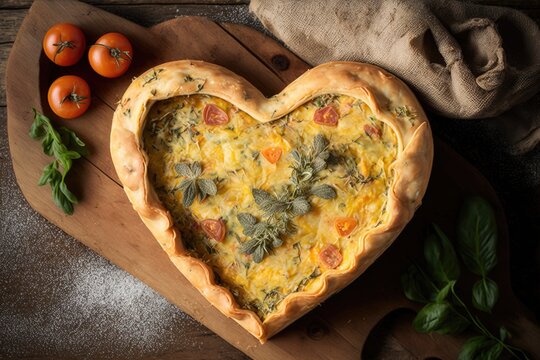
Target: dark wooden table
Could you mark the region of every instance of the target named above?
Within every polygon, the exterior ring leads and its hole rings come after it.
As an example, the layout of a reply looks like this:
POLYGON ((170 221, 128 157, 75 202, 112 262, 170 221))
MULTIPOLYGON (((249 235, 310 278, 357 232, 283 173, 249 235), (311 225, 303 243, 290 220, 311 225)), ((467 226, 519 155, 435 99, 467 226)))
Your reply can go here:
MULTIPOLYGON (((70 358, 79 357, 102 358, 126 358, 243 359, 244 355, 200 324, 190 318, 139 281, 89 250, 45 220, 28 206, 15 181, 7 143, 5 86, 4 79, 6 61, 19 27, 31 4, 30 0, 1 0, 0 6, 0 268, 0 358, 70 358)), ((510 230, 513 285, 518 296, 535 312, 539 314, 540 293, 539 280, 540 249, 537 241, 540 237, 540 147, 527 155, 509 158, 498 150, 495 138, 488 137, 480 142, 474 140, 474 134, 482 134, 487 127, 484 121, 467 122, 449 121, 433 123, 435 133, 443 138, 480 169, 496 188, 507 210, 510 230), (515 177, 516 173, 525 174, 525 178, 515 177)), ((145 26, 150 26, 177 16, 192 15, 206 16, 216 21, 242 23, 262 30, 262 26, 248 11, 248 0, 162 0, 157 5, 145 0, 96 0, 89 3, 145 26)), ((367 358, 409 359, 414 357, 391 338, 387 329, 393 325, 389 317, 374 331, 363 354, 367 358)), ((540 23, 540 1, 510 0, 476 0, 475 3, 509 6, 520 9, 540 23)))

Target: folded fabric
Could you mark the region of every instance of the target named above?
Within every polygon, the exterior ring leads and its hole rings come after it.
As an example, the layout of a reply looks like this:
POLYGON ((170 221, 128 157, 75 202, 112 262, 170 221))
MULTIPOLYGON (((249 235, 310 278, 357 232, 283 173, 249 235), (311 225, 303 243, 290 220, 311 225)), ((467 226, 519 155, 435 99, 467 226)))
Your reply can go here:
MULTIPOLYGON (((408 83, 415 91, 427 107, 443 116, 455 118, 483 118, 496 116, 527 100, 540 91, 540 30, 534 21, 518 11, 506 8, 476 5, 449 0, 372 0, 356 1, 344 0, 306 1, 284 0, 252 0, 250 8, 268 30, 280 39, 295 53, 312 65, 338 60, 348 60, 372 63, 387 69, 408 83)), ((512 134, 507 141, 520 141, 533 134, 527 141, 529 147, 540 139, 538 132, 540 121, 536 115, 536 120, 530 121, 512 134)))

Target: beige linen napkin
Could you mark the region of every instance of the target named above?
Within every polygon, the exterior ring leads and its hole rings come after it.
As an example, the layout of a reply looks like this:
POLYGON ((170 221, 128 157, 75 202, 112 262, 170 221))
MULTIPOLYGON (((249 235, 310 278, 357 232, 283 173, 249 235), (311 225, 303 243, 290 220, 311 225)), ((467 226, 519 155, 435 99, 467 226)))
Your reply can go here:
MULTIPOLYGON (((370 0, 358 1, 344 0, 306 1, 284 0, 252 0, 250 9, 271 32, 285 43, 290 49, 312 65, 335 60, 348 60, 372 63, 383 67, 406 81, 429 108, 441 115, 454 118, 479 118, 494 117, 527 100, 540 91, 540 29, 527 15, 511 9, 442 0, 370 0)), ((528 104, 528 106, 494 119, 494 125, 504 128, 505 141, 513 153, 521 153, 530 149, 540 140, 540 120, 538 103, 528 104)))

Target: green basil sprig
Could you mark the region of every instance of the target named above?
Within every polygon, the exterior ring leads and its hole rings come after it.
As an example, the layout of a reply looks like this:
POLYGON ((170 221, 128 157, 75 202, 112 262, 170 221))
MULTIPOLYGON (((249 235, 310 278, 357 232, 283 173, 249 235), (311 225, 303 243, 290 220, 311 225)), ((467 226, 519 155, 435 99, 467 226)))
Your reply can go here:
MULTIPOLYGON (((478 316, 474 315, 457 293, 456 286, 461 271, 458 257, 452 243, 440 228, 434 224, 430 229, 424 244, 425 268, 415 263, 401 277, 405 297, 413 301, 425 304, 411 324, 416 331, 424 333, 434 332, 442 334, 459 334, 472 324, 482 334, 466 340, 459 355, 459 360, 498 359, 505 349, 512 357, 528 359, 527 354, 522 350, 507 343, 511 333, 502 325, 499 329, 499 336, 493 335, 480 320, 478 316)), ((498 285, 486 275, 494 268, 497 262, 496 246, 497 240, 497 228, 493 209, 485 199, 478 197, 470 197, 463 203, 458 219, 458 253, 467 268, 481 278, 474 284, 472 291, 472 304, 476 309, 490 313, 498 299, 498 285)))
POLYGON ((66 214, 71 215, 74 211, 74 204, 78 204, 78 199, 68 188, 65 182, 66 176, 71 169, 73 160, 77 159, 87 154, 87 149, 83 141, 71 130, 64 127, 59 127, 57 131, 52 125, 49 119, 45 116, 33 109, 34 115, 34 120, 28 135, 34 139, 41 141, 43 151, 47 156, 52 156, 56 159, 44 168, 43 173, 39 180, 38 185, 42 186, 48 183, 51 187, 53 200, 58 207, 66 214))
POLYGON ((459 214, 457 232, 458 247, 464 263, 469 270, 482 278, 474 284, 472 294, 473 294, 472 303, 474 307, 482 311, 490 313, 493 307, 498 300, 499 292, 497 284, 486 276, 495 266, 497 262, 496 244, 498 235, 494 212, 488 203, 483 199, 479 197, 473 197, 466 200, 459 214))

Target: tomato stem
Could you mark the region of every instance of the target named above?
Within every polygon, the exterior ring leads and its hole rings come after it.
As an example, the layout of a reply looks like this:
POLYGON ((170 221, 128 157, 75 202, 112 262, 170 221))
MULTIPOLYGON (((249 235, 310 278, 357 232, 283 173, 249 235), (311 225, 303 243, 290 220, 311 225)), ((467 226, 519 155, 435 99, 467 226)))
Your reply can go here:
POLYGON ((81 96, 76 93, 73 90, 69 95, 65 96, 61 101, 60 104, 62 104, 66 101, 69 101, 74 102, 78 109, 79 107, 80 109, 80 104, 84 104, 84 100, 88 99, 87 98, 86 96, 81 96))
POLYGON ((110 56, 114 58, 116 63, 117 67, 120 67, 120 60, 127 60, 132 61, 132 58, 129 51, 123 51, 119 48, 115 48, 102 44, 97 43, 91 46, 102 46, 109 50, 109 52, 110 56))
POLYGON ((54 45, 52 46, 56 46, 58 47, 53 58, 53 62, 57 63, 56 62, 56 56, 64 50, 64 49, 69 48, 73 49, 77 46, 71 41, 62 41, 60 38, 60 42, 52 44, 54 45))

